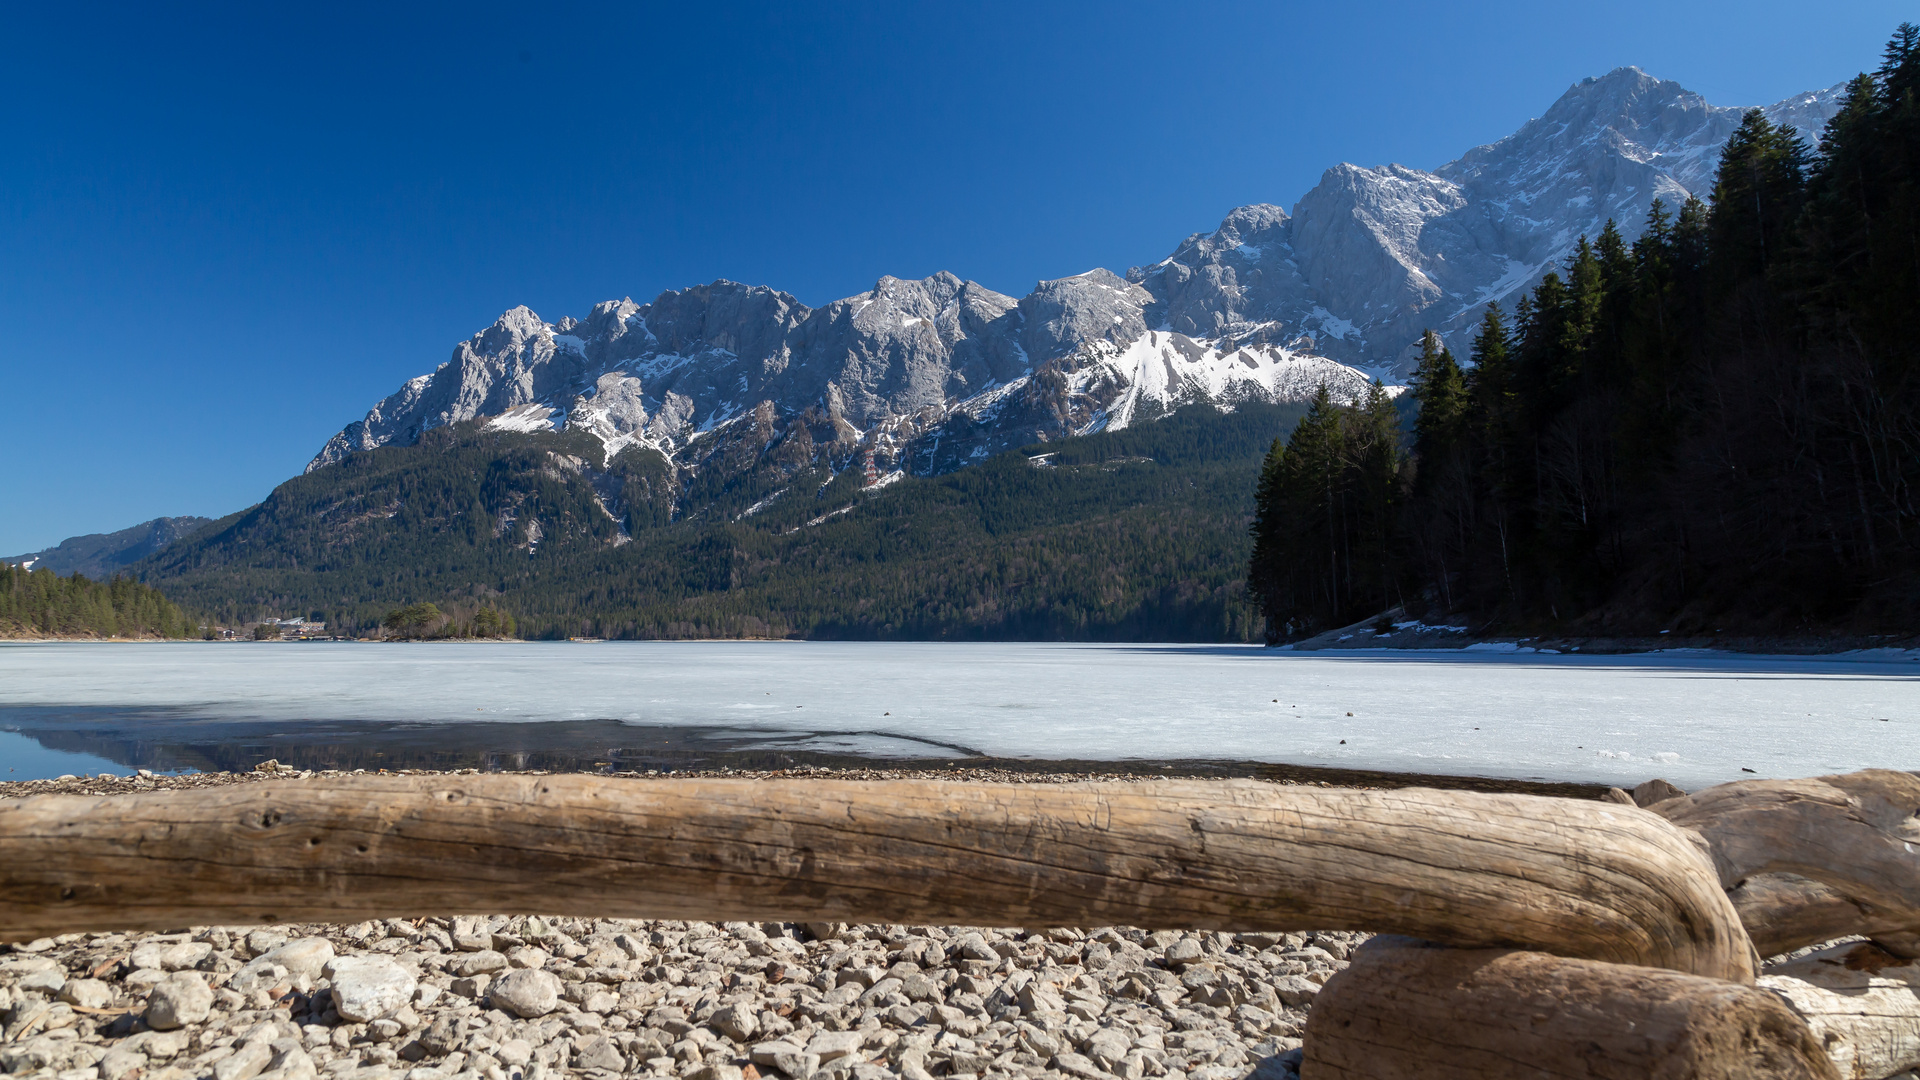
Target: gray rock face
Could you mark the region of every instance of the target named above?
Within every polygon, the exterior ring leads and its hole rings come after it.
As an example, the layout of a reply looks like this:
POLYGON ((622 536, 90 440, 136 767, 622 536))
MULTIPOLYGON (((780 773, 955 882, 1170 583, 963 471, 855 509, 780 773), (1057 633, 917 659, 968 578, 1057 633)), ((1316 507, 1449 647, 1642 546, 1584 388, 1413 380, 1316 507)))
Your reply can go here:
MULTIPOLYGON (((763 444, 804 423, 804 452, 843 468, 864 454, 912 473, 944 473, 1012 446, 1154 419, 1188 402, 1304 401, 1324 382, 1342 400, 1359 396, 1372 376, 1400 381, 1424 329, 1438 329, 1463 352, 1485 302, 1512 300, 1612 218, 1631 240, 1656 196, 1675 206, 1708 188, 1719 150, 1743 114, 1629 67, 1572 86, 1541 118, 1436 170, 1335 165, 1292 211, 1261 203, 1233 210, 1215 231, 1191 236, 1166 259, 1119 277, 1103 269, 1041 283, 1019 300, 944 273, 916 281, 883 276, 870 291, 813 309, 777 290, 725 281, 661 294, 649 303, 610 300, 552 324, 520 306, 461 344, 438 370, 411 380, 327 443, 308 471, 380 445, 413 443, 431 429, 484 417, 502 430, 581 429, 599 437, 608 460, 629 446, 656 449, 679 471, 715 462, 714 435, 731 427, 763 444)), ((1812 132, 1834 111, 1838 87, 1781 101, 1768 114, 1812 132)))
MULTIPOLYGON (((1629 67, 1572 86, 1545 114, 1505 139, 1473 150, 1432 172, 1395 165, 1370 168, 1339 164, 1299 201, 1291 218, 1276 207, 1261 205, 1236 209, 1213 234, 1191 236, 1167 261, 1130 271, 1129 278, 1151 291, 1165 328, 1196 337, 1263 334, 1272 341, 1309 337, 1324 356, 1391 376, 1406 373, 1412 349, 1425 328, 1440 330, 1463 352, 1482 304, 1509 300, 1567 259, 1581 235, 1594 236, 1611 217, 1630 241, 1641 233, 1650 203, 1657 196, 1675 210, 1691 195, 1708 196, 1719 153, 1746 110, 1711 106, 1697 94, 1629 67)), ((1812 138, 1834 112, 1841 87, 1791 97, 1764 110, 1772 121, 1793 125, 1812 138)))

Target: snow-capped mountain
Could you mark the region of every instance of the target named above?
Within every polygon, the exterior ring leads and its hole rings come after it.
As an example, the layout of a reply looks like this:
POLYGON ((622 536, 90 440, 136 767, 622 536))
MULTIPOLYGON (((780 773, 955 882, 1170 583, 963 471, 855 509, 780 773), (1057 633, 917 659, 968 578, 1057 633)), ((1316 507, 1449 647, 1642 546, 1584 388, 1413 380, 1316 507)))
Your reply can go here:
MULTIPOLYGON (((814 309, 777 290, 725 281, 662 294, 650 303, 603 301, 584 318, 548 322, 521 306, 459 346, 439 369, 411 380, 329 441, 308 467, 309 473, 363 449, 415 442, 424 430, 486 416, 496 428, 574 428, 597 435, 608 460, 630 445, 656 449, 677 467, 697 467, 723 444, 746 439, 768 448, 789 429, 807 431, 811 452, 841 466, 868 454, 884 468, 936 474, 1010 447, 1157 418, 1189 402, 1303 401, 1324 384, 1341 401, 1361 396, 1374 378, 1402 379, 1423 329, 1443 331, 1459 349, 1481 306, 1529 287, 1611 217, 1631 239, 1656 196, 1676 206, 1691 194, 1706 196, 1719 151, 1744 111, 1713 106, 1678 85, 1627 67, 1573 86, 1539 119, 1434 171, 1338 164, 1288 212, 1270 204, 1236 208, 1214 232, 1190 236, 1167 258, 1121 277, 1103 269, 1041 283, 1019 300, 943 273, 918 281, 883 277, 871 291, 814 309)), ((1837 106, 1839 86, 1771 105, 1768 116, 1814 135, 1837 106)))
MULTIPOLYGON (((1656 196, 1675 211, 1691 194, 1708 199, 1719 153, 1747 110, 1714 106, 1677 84, 1629 67, 1574 85, 1541 116, 1498 142, 1481 146, 1432 172, 1398 166, 1335 165, 1289 214, 1267 204, 1238 208, 1213 233, 1193 235, 1163 262, 1133 269, 1128 276, 1156 297, 1148 321, 1191 336, 1298 340, 1305 334, 1320 355, 1389 376, 1405 374, 1422 331, 1435 328, 1461 352, 1484 303, 1510 301, 1568 258, 1582 235, 1592 237, 1612 218, 1629 241, 1639 235, 1656 196)), ((1836 109, 1843 85, 1786 99, 1763 110, 1774 123, 1791 124, 1813 140, 1836 109)))
POLYGON ((920 473, 939 473, 1007 448, 1157 417, 1191 401, 1306 400, 1324 382, 1341 401, 1366 393, 1369 376, 1298 347, 1206 340, 1146 327, 1151 294, 1103 269, 1039 285, 1021 301, 943 273, 917 282, 883 277, 870 292, 811 309, 775 289, 725 282, 665 293, 645 306, 629 300, 602 302, 584 319, 548 323, 521 306, 456 348, 451 359, 430 375, 418 376, 328 442, 307 471, 379 445, 413 443, 424 430, 479 417, 500 428, 528 431, 575 427, 599 436, 608 460, 630 444, 650 447, 683 464, 712 453, 691 444, 722 441, 749 416, 778 431, 794 420, 829 424, 836 461, 870 450, 882 466, 920 473))

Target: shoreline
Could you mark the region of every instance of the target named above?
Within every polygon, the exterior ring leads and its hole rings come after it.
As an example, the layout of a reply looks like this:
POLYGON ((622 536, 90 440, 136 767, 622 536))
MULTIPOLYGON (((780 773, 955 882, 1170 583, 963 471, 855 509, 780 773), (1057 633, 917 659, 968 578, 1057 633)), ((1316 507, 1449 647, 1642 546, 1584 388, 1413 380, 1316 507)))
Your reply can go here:
MULTIPOLYGON (((0 799, 49 794, 111 795, 158 788, 197 788, 313 775, 338 776, 356 772, 401 775, 456 775, 492 772, 537 775, 583 773, 633 779, 772 778, 810 778, 846 780, 927 779, 958 782, 1057 783, 1089 781, 1152 782, 1165 779, 1196 780, 1250 779, 1285 785, 1387 789, 1416 787, 1582 799, 1604 799, 1611 785, 1595 783, 1529 780, 1246 762, 1046 760, 983 758, 898 760, 836 758, 834 764, 808 763, 779 768, 718 766, 653 769, 539 769, 421 768, 327 769, 263 762, 248 772, 209 770, 161 774, 138 768, 129 776, 102 774, 0 781, 0 799)), ((701 756, 707 760, 724 755, 709 753, 701 756)))
MULTIPOLYGON (((1226 933, 1140 927, 997 927, 785 922, 728 923, 444 913, 355 923, 192 927, 161 933, 85 933, 0 945, 0 1070, 61 1080, 550 1080, 638 1075, 704 1080, 1299 1080, 1304 1029, 1317 994, 1371 935, 1343 930, 1226 933)), ((252 772, 0 782, 0 800, 54 793, 101 796, 251 783, 296 782, 315 773, 264 762, 252 772)), ((915 776, 961 781, 1154 783, 1166 774, 804 768, 756 773, 731 769, 655 775, 656 782, 701 776, 881 779, 915 776)), ((454 775, 480 771, 410 769, 400 773, 454 775)), ((1273 777, 1276 784, 1325 782, 1273 777)))
POLYGON ((1286 653, 1349 652, 1391 654, 1403 653, 1518 654, 1602 656, 1630 656, 1675 652, 1796 658, 1873 659, 1872 654, 1912 654, 1904 657, 1920 662, 1920 635, 1692 635, 1670 636, 1608 635, 1463 635, 1435 626, 1376 634, 1368 622, 1274 647, 1255 642, 1186 641, 1078 641, 1047 639, 990 639, 981 641, 942 639, 751 638, 537 639, 505 638, 441 638, 397 639, 324 637, 269 640, 78 636, 57 637, 0 635, 0 645, 71 644, 127 645, 131 644, 284 646, 342 644, 373 645, 582 645, 623 644, 1011 644, 1134 647, 1228 647, 1286 653))
MULTIPOLYGON (((605 1080, 623 1073, 720 1080, 781 1076, 801 1080, 1063 1077, 1295 1080, 1306 1014, 1313 997, 1367 935, 1353 932, 1209 933, 1136 928, 1007 928, 830 923, 714 923, 445 914, 417 919, 259 927, 195 927, 172 933, 89 933, 0 946, 0 1068, 77 1080, 547 1080, 574 1073, 605 1080)), ((248 783, 294 782, 310 773, 264 767, 259 772, 0 783, 0 799, 55 793, 106 795, 248 783)), ((1157 777, 978 770, 940 778, 1041 783, 1094 779, 1152 783, 1157 777)), ((905 771, 807 769, 748 775, 883 779, 905 771)))

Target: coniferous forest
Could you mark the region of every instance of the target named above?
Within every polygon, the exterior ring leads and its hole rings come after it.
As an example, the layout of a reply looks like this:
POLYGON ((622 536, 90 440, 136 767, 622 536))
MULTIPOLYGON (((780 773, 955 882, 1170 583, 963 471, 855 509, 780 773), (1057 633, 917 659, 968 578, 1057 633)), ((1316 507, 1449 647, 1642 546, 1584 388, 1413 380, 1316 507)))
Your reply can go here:
POLYGON ((31 571, 12 564, 0 563, 0 637, 97 637, 168 638, 201 637, 202 626, 153 588, 119 575, 106 582, 93 581, 78 573, 63 577, 51 570, 31 571))
POLYGON ((1611 222, 1508 311, 1489 306, 1464 364, 1428 335, 1413 386, 1419 409, 1407 453, 1389 436, 1379 403, 1345 409, 1319 401, 1284 446, 1276 442, 1261 471, 1249 583, 1276 641, 1365 619, 1394 606, 1518 630, 1588 633, 1853 631, 1911 633, 1920 602, 1920 340, 1908 322, 1920 307, 1920 27, 1898 29, 1877 72, 1859 76, 1817 143, 1752 111, 1724 148, 1710 202, 1655 207, 1631 244, 1611 222))
MULTIPOLYGON (((701 493, 696 514, 674 519, 643 494, 659 488, 663 459, 649 448, 629 448, 590 475, 601 449, 581 432, 505 433, 471 422, 428 431, 416 446, 379 448, 286 482, 261 504, 208 526, 135 567, 147 582, 230 625, 266 616, 303 615, 350 635, 378 633, 388 617, 427 604, 462 632, 532 637, 693 638, 717 637, 1222 641, 1258 641, 1261 621, 1244 588, 1253 484, 1266 443, 1293 427, 1301 408, 1244 402, 1230 414, 1200 405, 1148 424, 1029 447, 938 477, 908 477, 868 490, 857 468, 749 469, 701 493), (617 517, 597 498, 618 489, 617 517)), ((390 636, 437 634, 432 617, 383 627, 390 636)))

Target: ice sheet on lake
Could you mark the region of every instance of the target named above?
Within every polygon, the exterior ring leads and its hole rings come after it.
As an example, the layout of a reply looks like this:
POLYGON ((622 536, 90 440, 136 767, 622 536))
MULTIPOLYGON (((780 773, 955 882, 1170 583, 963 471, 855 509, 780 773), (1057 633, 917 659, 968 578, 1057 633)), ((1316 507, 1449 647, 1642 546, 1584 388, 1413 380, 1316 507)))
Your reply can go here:
POLYGON ((1659 774, 1687 788, 1753 775, 1801 776, 1873 767, 1920 768, 1920 666, 1910 654, 1778 658, 1709 653, 1608 656, 1439 652, 1287 653, 1248 647, 1037 644, 712 642, 563 644, 0 644, 0 728, 10 706, 160 709, 208 719, 444 721, 612 719, 639 725, 716 725, 813 739, 886 756, 976 752, 1009 757, 1105 759, 1233 759, 1342 767, 1633 784, 1659 774))

